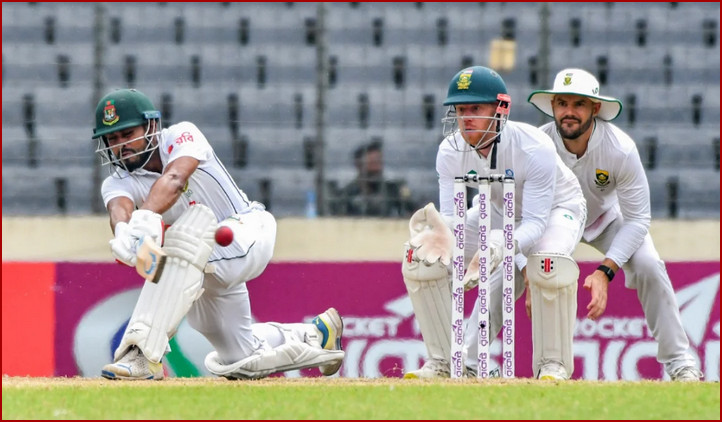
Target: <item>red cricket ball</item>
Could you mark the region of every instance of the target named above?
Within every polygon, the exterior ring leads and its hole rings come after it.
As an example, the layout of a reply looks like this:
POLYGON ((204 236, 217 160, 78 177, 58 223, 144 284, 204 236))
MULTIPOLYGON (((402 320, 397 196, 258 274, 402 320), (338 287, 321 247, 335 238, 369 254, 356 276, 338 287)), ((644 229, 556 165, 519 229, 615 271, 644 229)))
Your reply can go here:
POLYGON ((219 245, 224 247, 229 245, 233 242, 234 234, 231 228, 227 226, 220 226, 215 233, 215 242, 219 245))

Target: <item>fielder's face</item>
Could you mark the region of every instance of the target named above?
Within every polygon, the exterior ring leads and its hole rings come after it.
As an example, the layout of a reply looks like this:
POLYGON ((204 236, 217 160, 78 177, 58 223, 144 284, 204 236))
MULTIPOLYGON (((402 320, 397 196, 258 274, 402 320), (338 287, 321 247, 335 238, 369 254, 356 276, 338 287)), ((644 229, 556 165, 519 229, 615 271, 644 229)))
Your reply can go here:
POLYGON ((457 120, 460 131, 466 142, 473 147, 482 146, 490 142, 498 135, 495 127, 496 121, 495 116, 498 104, 494 103, 488 104, 460 104, 455 106, 457 120))
POLYGON ((554 96, 552 103, 552 108, 557 129, 563 139, 576 139, 587 132, 590 128, 594 118, 600 110, 601 104, 593 102, 590 98, 584 96, 559 94, 554 96))
POLYGON ((105 136, 108 146, 111 150, 113 155, 124 165, 127 171, 131 172, 143 166, 147 160, 146 151, 147 151, 149 142, 146 138, 146 125, 137 126, 113 132, 105 136))

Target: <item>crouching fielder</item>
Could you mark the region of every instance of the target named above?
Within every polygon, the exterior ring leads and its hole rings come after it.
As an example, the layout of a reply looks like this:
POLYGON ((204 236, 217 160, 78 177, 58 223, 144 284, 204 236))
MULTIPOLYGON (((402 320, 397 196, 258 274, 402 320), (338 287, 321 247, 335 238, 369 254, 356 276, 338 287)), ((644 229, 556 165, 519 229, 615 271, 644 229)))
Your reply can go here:
MULTIPOLYGON (((450 278, 440 270, 450 261, 451 250, 447 243, 438 241, 443 237, 454 238, 443 220, 452 218, 455 209, 454 182, 456 177, 471 174, 487 177, 493 173, 514 177, 516 221, 514 233, 516 253, 515 290, 517 299, 523 292, 525 271, 531 287, 534 360, 534 375, 540 378, 567 379, 573 372, 572 337, 576 313, 577 266, 570 257, 580 239, 586 216, 586 204, 576 177, 561 161, 550 138, 538 129, 526 124, 509 120, 511 101, 504 80, 494 71, 479 65, 460 70, 450 81, 444 105, 449 106, 444 122, 444 138, 437 152, 436 169, 439 179, 439 217, 432 217, 426 208, 424 230, 430 232, 419 242, 409 242, 424 267, 414 272, 411 259, 403 273, 430 357, 420 370, 407 373, 407 377, 449 376, 450 320, 450 278), (419 253, 433 244, 435 253, 424 259, 419 253)), ((492 232, 489 243, 491 249, 489 307, 489 335, 493 340, 502 329, 502 272, 493 268, 501 259, 501 238, 492 232)), ((474 258, 479 237, 479 206, 473 206, 467 213, 465 237, 465 285, 468 289, 478 283, 478 255, 474 258)), ((464 336, 464 355, 466 367, 476 368, 478 357, 478 310, 480 305, 477 299, 464 336)), ((500 230, 505 199, 500 185, 492 183, 489 204, 492 229, 500 230)))
MULTIPOLYGON (((516 258, 527 264, 522 271, 516 271, 516 298, 523 292, 524 272, 528 280, 531 305, 533 360, 533 374, 542 379, 569 379, 574 371, 573 347, 572 340, 577 306, 576 297, 579 268, 570 255, 579 239, 569 235, 570 231, 580 234, 581 229, 569 211, 553 213, 546 236, 539 242, 538 247, 548 250, 531 253, 528 260, 521 255, 516 258)), ((430 204, 415 213, 410 222, 411 240, 407 242, 402 268, 403 277, 428 354, 428 359, 420 370, 406 372, 404 378, 434 378, 450 376, 452 282, 451 277, 451 260, 453 235, 434 205, 430 204)), ((489 298, 491 341, 499 334, 502 324, 502 271, 496 271, 501 261, 502 232, 494 229, 490 235, 491 261, 487 271, 491 272, 489 298)), ((465 376, 475 376, 478 352, 478 300, 464 332, 465 376)), ((465 263, 467 270, 464 280, 465 290, 479 285, 479 259, 478 252, 469 260, 475 246, 467 247, 465 263)), ((478 234, 478 212, 471 208, 466 231, 467 240, 478 234)))
POLYGON ((211 373, 231 379, 261 378, 276 372, 316 367, 325 375, 333 375, 340 369, 344 356, 341 346, 343 323, 338 311, 331 307, 315 317, 311 323, 284 324, 273 322, 253 324, 247 282, 258 277, 272 258, 276 236, 276 221, 263 205, 249 200, 228 173, 202 132, 191 122, 182 122, 162 130, 159 113, 148 98, 137 90, 125 89, 110 92, 97 104, 95 134, 98 141, 98 153, 113 170, 103 183, 102 194, 114 233, 110 242, 113 255, 120 261, 135 267, 146 280, 113 361, 102 368, 102 376, 111 379, 162 379, 164 375, 161 361, 180 322, 186 315, 190 326, 203 334, 215 350, 205 358, 205 365, 211 373), (228 226, 233 233, 233 241, 224 247, 214 244, 214 234, 219 225, 228 226), (164 239, 164 223, 170 224, 164 239))

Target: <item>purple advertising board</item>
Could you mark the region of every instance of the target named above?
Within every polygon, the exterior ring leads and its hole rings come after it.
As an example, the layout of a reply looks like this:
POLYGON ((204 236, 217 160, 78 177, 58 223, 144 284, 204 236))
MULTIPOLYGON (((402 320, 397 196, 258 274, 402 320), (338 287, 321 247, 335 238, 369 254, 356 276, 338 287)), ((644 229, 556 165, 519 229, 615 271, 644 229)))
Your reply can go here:
MULTIPOLYGON (((331 305, 340 311, 345 323, 343 342, 346 358, 340 372, 341 377, 396 377, 423 364, 426 352, 400 273, 400 262, 285 262, 270 264, 262 276, 248 283, 254 321, 307 322, 331 305)), ((131 313, 142 282, 133 270, 117 264, 60 263, 58 267, 56 293, 56 376, 98 376, 101 366, 109 361, 131 313)), ((635 290, 624 288, 624 278, 621 272, 610 286, 607 310, 599 320, 592 321, 585 318, 590 293, 580 287, 578 294, 578 313, 575 331, 575 379, 610 380, 662 379, 666 376, 656 357, 657 345, 647 327, 635 290)), ((690 350, 698 358, 706 381, 719 381, 719 262, 680 262, 666 264, 674 285, 684 327, 690 340, 690 350)), ((183 322, 171 344, 172 352, 164 359, 169 375, 182 376, 209 375, 202 362, 211 347, 203 337, 183 322)), ((516 376, 531 377, 531 325, 525 313, 523 298, 516 302, 516 376)), ((318 370, 291 371, 284 376, 319 376, 318 370)), ((473 305, 477 290, 470 290, 465 297, 467 316, 473 305)), ((496 341, 491 346, 492 359, 499 364, 500 342, 496 341)), ((596 263, 580 263, 582 277, 595 269, 596 263)))

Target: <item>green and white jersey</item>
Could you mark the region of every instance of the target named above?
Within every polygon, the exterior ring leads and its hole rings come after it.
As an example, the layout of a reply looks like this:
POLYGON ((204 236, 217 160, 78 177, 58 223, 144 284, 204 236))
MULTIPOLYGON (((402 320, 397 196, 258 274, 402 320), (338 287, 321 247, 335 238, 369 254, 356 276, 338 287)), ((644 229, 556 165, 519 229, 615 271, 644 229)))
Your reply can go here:
MULTIPOLYGON (((180 198, 170 209, 163 214, 164 223, 171 224, 191 205, 197 203, 208 206, 214 213, 217 219, 221 221, 231 215, 242 212, 250 206, 250 202, 243 191, 239 189, 215 153, 204 135, 192 122, 181 122, 162 130, 158 137, 160 144, 158 150, 164 169, 170 163, 180 157, 188 156, 200 160, 199 166, 189 179, 180 198)), ((138 208, 147 198, 151 187, 162 174, 139 169, 129 173, 122 169, 117 169, 117 173, 106 178, 102 186, 102 194, 105 205, 113 198, 123 196, 130 198, 138 208)))

